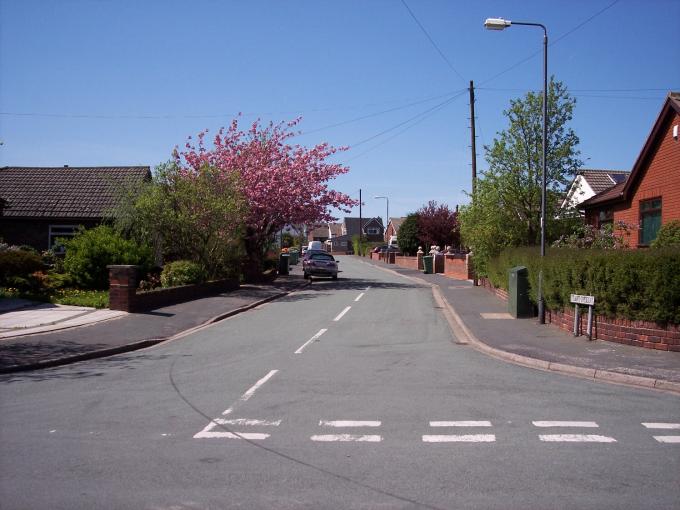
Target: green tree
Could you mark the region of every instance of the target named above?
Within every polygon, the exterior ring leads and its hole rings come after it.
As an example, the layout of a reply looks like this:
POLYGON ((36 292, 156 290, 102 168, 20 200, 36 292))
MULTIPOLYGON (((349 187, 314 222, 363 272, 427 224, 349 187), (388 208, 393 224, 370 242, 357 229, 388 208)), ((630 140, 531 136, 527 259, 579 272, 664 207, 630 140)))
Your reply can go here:
POLYGON ((134 239, 153 243, 157 255, 168 261, 184 259, 196 262, 204 268, 209 278, 238 274, 240 260, 243 254, 241 236, 247 210, 244 197, 239 190, 237 173, 226 175, 207 165, 192 173, 187 173, 173 162, 159 165, 155 170, 153 180, 139 188, 122 190, 119 205, 113 212, 118 229, 134 239))
POLYGON ((416 253, 419 245, 418 234, 418 215, 415 213, 410 213, 404 220, 399 229, 397 240, 399 248, 402 253, 411 255, 416 253))
MULTIPOLYGON (((461 233, 464 243, 474 250, 478 270, 483 270, 485 258, 496 255, 506 246, 536 245, 540 242, 540 231, 542 172, 542 95, 530 91, 523 98, 512 100, 509 109, 503 112, 509 123, 508 128, 499 133, 490 146, 484 146, 489 167, 479 178, 471 204, 464 206, 460 212, 461 233)), ((579 139, 568 124, 572 119, 576 101, 568 92, 563 84, 551 78, 548 93, 547 153, 546 162, 546 230, 549 236, 563 232, 563 216, 560 206, 560 194, 582 164, 578 147, 579 139)))

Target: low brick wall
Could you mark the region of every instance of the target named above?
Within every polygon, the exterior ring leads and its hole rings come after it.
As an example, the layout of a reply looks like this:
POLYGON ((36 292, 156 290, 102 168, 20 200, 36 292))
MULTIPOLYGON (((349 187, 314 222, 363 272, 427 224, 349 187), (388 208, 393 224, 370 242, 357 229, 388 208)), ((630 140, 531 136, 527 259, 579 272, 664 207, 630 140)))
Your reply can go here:
POLYGON ((472 280, 474 277, 470 256, 465 254, 447 254, 445 257, 445 262, 444 273, 448 276, 459 279, 466 280, 472 280))
POLYGON ((398 266, 410 269, 418 270, 418 258, 409 256, 395 255, 395 264, 398 266))
MULTIPOLYGON (((603 340, 640 347, 668 351, 680 352, 680 325, 662 325, 645 321, 634 321, 626 319, 611 318, 595 314, 593 318, 593 338, 603 340)), ((567 331, 573 331, 574 321, 574 308, 569 308, 562 311, 556 310, 546 310, 546 322, 567 331)), ((480 285, 492 292, 501 299, 508 300, 508 295, 505 290, 496 288, 485 278, 480 278, 480 285)), ((581 319, 578 331, 585 336, 587 328, 587 307, 581 307, 581 319)))
POLYGON ((235 290, 240 287, 238 279, 227 279, 169 288, 156 289, 149 291, 137 291, 138 271, 136 266, 109 266, 110 287, 109 292, 109 309, 114 310, 120 310, 130 312, 141 312, 221 293, 235 290))

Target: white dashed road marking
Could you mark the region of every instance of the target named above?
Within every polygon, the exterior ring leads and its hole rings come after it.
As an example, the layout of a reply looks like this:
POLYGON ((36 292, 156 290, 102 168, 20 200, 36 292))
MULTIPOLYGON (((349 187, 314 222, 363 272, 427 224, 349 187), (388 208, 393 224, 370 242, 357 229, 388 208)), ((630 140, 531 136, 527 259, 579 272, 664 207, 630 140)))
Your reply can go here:
POLYGON ((642 423, 643 426, 649 429, 680 429, 680 423, 642 423))
POLYGON ((339 321, 351 308, 351 306, 348 306, 333 319, 333 321, 339 321))
POLYGON ((296 354, 301 354, 304 348, 308 346, 311 343, 319 339, 327 330, 328 329, 322 329, 318 332, 293 353, 296 354))
POLYGON ((655 440, 661 443, 669 443, 680 444, 680 436, 653 436, 655 440))
POLYGON ((317 442, 382 442, 382 436, 378 435, 365 435, 343 434, 331 434, 329 435, 315 435, 311 436, 310 440, 317 442))
POLYGON ((614 438, 606 436, 598 435, 574 434, 556 434, 552 435, 539 435, 539 439, 544 442, 586 442, 593 443, 591 442, 604 443, 611 443, 618 442, 614 438))
POLYGON ((354 301, 357 302, 363 297, 365 293, 363 292, 361 293, 356 297, 354 301))
POLYGON ((470 434, 468 435, 422 435, 422 441, 425 442, 435 443, 448 442, 495 442, 496 438, 494 434, 470 434))
POLYGON ((596 422, 578 421, 532 421, 533 425, 537 427, 570 427, 593 428, 598 428, 599 426, 596 422))
POLYGON ((340 427, 377 427, 381 426, 381 421, 356 421, 346 420, 326 421, 322 420, 319 422, 319 426, 340 427))
POLYGON ((431 421, 430 424, 431 427, 490 427, 492 426, 490 421, 431 421))

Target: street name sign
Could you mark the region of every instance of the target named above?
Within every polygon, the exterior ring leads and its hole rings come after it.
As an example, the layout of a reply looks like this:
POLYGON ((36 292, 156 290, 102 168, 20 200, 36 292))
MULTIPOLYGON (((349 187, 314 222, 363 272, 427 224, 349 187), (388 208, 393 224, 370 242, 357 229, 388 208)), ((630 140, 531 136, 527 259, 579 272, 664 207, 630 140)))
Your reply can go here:
POLYGON ((594 296, 581 295, 575 294, 571 294, 570 299, 571 303, 592 306, 594 305, 595 300, 594 296))

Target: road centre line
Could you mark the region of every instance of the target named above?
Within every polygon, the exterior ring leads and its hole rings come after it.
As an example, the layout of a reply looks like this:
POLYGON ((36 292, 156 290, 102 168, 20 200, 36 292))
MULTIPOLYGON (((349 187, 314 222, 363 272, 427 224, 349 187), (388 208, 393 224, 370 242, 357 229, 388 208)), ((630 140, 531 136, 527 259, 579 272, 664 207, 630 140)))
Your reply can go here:
POLYGON ((422 441, 431 443, 454 442, 495 442, 496 438, 494 434, 472 434, 468 435, 422 435, 422 441))
POLYGON ((317 340, 328 330, 326 329, 322 329, 318 332, 293 353, 296 354, 301 354, 304 348, 308 346, 311 343, 317 340))
MULTIPOLYGON (((271 436, 269 434, 261 433, 235 433, 220 431, 215 432, 213 431, 205 430, 200 432, 193 436, 195 438, 219 438, 234 439, 257 440, 263 440, 268 438, 271 436)), ((216 425, 211 422, 211 425, 216 425)))
POLYGON ((330 435, 315 435, 310 438, 312 441, 321 442, 382 442, 382 436, 378 435, 363 435, 341 434, 332 434, 330 435))
POLYGON ((357 302, 364 296, 365 292, 360 293, 357 297, 356 297, 354 301, 357 302))
POLYGON ((599 426, 596 422, 578 421, 532 421, 533 425, 537 427, 571 427, 594 428, 598 428, 599 426))
POLYGON ((539 435, 539 439, 544 442, 588 442, 609 443, 618 442, 614 438, 606 436, 598 435, 572 434, 556 434, 554 435, 539 435))
POLYGON ((680 429, 680 423, 642 423, 642 424, 645 428, 652 429, 680 429))
POLYGON ((680 444, 680 436, 653 436, 655 440, 661 443, 671 443, 680 444))
MULTIPOLYGON (((271 370, 269 373, 258 381, 238 399, 237 403, 240 402, 244 402, 250 399, 258 389, 268 381, 272 377, 279 371, 277 370, 271 370)), ((221 414, 227 415, 233 412, 233 405, 226 410, 221 414)))
POLYGON ((338 427, 377 427, 381 426, 381 421, 363 421, 341 420, 330 421, 320 420, 319 426, 338 427))
POLYGON ((351 306, 348 306, 333 319, 333 321, 339 321, 351 308, 351 306))
POLYGON ((492 425, 490 421, 430 421, 429 423, 431 427, 491 427, 492 425))

